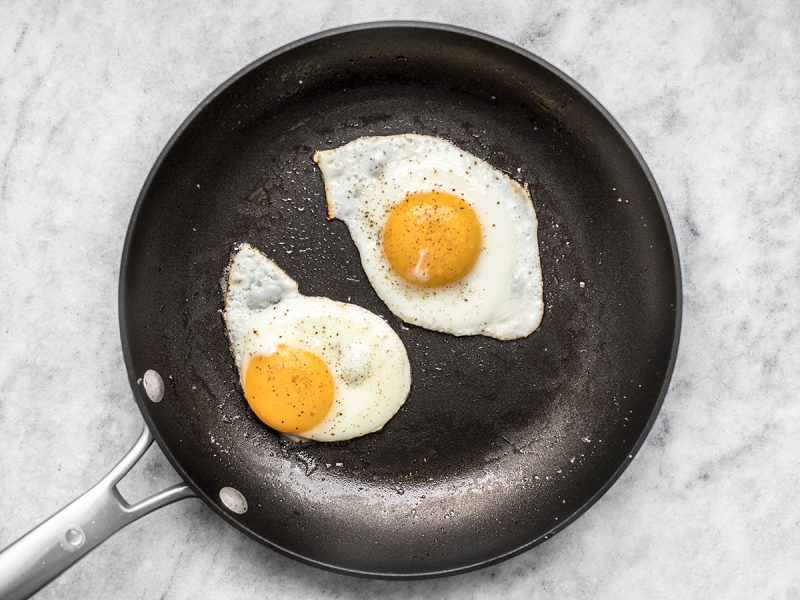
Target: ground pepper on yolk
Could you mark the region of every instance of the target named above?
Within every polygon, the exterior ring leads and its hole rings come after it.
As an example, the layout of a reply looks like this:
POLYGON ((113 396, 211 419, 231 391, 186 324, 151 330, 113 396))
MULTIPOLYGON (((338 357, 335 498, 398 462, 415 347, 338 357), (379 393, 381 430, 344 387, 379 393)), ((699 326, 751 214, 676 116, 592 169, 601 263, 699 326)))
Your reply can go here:
POLYGON ((243 383, 246 400, 259 419, 276 430, 286 433, 300 433, 312 428, 323 420, 333 404, 335 387, 333 378, 324 360, 312 352, 280 344, 273 354, 253 356, 248 363, 243 383))
POLYGON ((475 212, 467 202, 442 190, 410 194, 394 207, 390 213, 384 228, 383 241, 384 252, 393 270, 406 281, 421 287, 434 287, 443 286, 461 279, 473 268, 481 251, 482 235, 480 223, 475 212))

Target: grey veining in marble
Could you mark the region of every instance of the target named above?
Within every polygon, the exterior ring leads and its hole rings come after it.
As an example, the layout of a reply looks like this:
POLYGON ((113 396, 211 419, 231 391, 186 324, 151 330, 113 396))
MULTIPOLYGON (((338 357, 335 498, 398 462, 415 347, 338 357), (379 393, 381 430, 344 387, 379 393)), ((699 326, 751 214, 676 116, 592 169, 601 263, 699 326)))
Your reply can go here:
MULTIPOLYGON (((360 21, 394 18, 442 21, 480 29, 534 51, 575 77, 617 117, 644 155, 661 186, 675 225, 683 264, 685 304, 682 346, 670 393, 650 438, 623 477, 593 509, 548 543, 498 566, 455 578, 420 582, 381 582, 358 580, 314 570, 271 552, 222 522, 198 501, 183 501, 128 527, 39 595, 43 598, 381 597, 390 598, 800 598, 800 186, 800 4, 791 0, 768 2, 557 1, 546 3, 460 1, 383 3, 293 0, 276 2, 200 3, 123 2, 3 2, 0 21, 0 547, 94 483, 136 439, 141 419, 130 398, 118 337, 116 299, 118 264, 130 210, 152 162, 178 124, 209 91, 245 64, 277 46, 320 29, 360 21)), ((141 495, 178 479, 155 448, 123 488, 141 495)))

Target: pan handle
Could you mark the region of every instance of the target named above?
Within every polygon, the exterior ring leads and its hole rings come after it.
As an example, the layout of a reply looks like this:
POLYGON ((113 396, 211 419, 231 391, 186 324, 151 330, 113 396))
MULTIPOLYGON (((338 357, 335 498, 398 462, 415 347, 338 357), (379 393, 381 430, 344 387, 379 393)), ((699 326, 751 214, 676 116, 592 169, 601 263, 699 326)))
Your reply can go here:
POLYGON ((0 598, 7 600, 19 600, 29 597, 62 573, 121 528, 152 511, 181 499, 195 496, 186 484, 178 484, 134 504, 127 503, 116 486, 144 454, 154 440, 146 424, 139 439, 117 465, 98 483, 72 502, 0 552, 0 598))

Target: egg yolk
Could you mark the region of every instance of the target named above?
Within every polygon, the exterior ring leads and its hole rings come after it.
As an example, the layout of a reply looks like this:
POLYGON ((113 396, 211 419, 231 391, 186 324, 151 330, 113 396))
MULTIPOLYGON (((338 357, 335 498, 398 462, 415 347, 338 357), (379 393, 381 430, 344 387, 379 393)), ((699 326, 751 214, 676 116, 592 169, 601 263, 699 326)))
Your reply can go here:
POLYGON ((421 287, 434 287, 447 285, 464 277, 474 266, 481 250, 482 236, 479 220, 473 209, 462 198, 441 191, 410 194, 394 207, 389 216, 384 229, 383 238, 384 252, 393 270, 406 281, 421 287))
POLYGON ((286 433, 297 433, 306 431, 322 421, 332 406, 334 397, 334 380, 324 360, 312 352, 280 344, 273 354, 253 356, 247 364, 243 385, 246 400, 259 419, 276 430, 286 433))

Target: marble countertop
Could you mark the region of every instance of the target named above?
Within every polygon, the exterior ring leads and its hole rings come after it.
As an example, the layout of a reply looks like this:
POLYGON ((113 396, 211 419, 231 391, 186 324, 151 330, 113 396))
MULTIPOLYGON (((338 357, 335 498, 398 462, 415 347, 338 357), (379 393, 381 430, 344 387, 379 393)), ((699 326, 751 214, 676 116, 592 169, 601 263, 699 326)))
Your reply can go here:
MULTIPOLYGON (((402 598, 800 598, 800 402, 800 312, 800 35, 800 5, 793 1, 689 4, 655 1, 526 4, 517 0, 492 3, 491 12, 476 1, 434 3, 410 0, 388 8, 377 3, 283 0, 279 2, 239 2, 225 7, 191 3, 5 3, 0 24, 0 491, 0 548, 90 486, 119 459, 138 434, 142 422, 130 395, 118 337, 116 299, 119 258, 131 208, 152 163, 179 123, 213 88, 244 65, 277 46, 325 28, 366 20, 415 19, 447 22, 483 30, 534 51, 578 80, 614 114, 640 149, 659 182, 674 222, 683 265, 685 304, 682 344, 670 391, 649 440, 619 481, 589 512, 549 542, 502 564, 463 576, 423 582, 363 581, 316 570, 271 552, 224 523, 198 500, 180 502, 129 526, 40 593, 40 598, 365 597, 402 598)), ((155 490, 178 479, 159 450, 153 448, 122 489, 155 490)))

